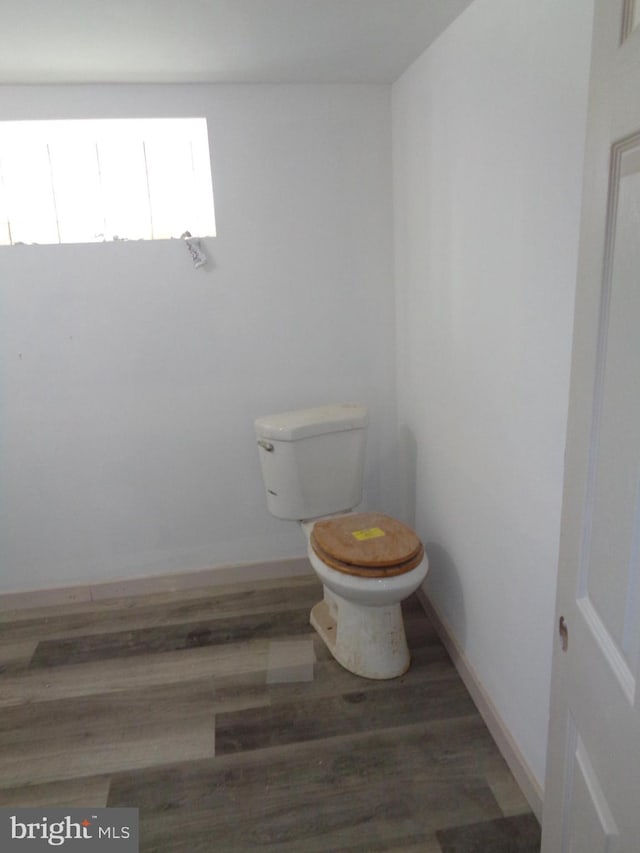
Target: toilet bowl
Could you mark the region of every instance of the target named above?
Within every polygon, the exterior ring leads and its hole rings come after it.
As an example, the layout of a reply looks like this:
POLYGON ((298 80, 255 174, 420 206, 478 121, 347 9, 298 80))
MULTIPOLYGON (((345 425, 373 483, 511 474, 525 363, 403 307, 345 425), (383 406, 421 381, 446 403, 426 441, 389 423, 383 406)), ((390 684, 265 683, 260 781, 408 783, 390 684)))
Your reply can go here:
POLYGON ((377 513, 348 513, 328 518, 302 522, 308 545, 308 556, 312 566, 323 585, 324 597, 311 611, 310 621, 334 657, 343 667, 360 676, 373 679, 388 679, 402 675, 411 665, 400 603, 422 585, 428 571, 428 560, 421 543, 411 528, 388 516, 377 513))

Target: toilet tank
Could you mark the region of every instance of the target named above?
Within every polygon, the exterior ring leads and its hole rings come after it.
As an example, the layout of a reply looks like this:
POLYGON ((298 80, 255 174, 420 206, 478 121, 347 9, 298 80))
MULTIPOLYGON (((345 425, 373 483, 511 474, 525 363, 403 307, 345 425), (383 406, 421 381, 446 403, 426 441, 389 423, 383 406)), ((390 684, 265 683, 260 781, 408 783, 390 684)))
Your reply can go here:
POLYGON ((349 510, 357 506, 362 498, 365 440, 368 417, 366 408, 359 404, 338 404, 288 412, 259 418, 254 422, 269 512, 274 516, 285 519, 309 519, 349 510))

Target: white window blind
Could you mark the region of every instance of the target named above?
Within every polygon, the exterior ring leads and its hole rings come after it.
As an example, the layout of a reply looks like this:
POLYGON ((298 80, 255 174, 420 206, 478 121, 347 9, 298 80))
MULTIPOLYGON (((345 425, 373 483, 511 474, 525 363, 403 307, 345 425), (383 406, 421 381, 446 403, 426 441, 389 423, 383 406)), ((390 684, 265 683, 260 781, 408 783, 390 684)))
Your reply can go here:
POLYGON ((47 243, 67 243, 178 238, 188 231, 195 237, 216 235, 207 126, 205 118, 175 119, 115 119, 0 122, 0 245, 47 243))

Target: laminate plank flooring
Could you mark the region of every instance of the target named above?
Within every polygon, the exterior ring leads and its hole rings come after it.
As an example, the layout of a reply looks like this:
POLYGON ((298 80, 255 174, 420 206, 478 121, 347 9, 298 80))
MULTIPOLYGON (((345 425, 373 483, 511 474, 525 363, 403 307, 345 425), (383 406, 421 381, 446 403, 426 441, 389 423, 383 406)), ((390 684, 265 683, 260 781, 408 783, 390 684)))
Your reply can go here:
POLYGON ((55 606, 0 614, 0 806, 126 806, 140 808, 141 851, 163 853, 258 850, 291 853, 336 851, 416 853, 533 853, 539 849, 539 827, 419 603, 412 598, 403 606, 413 665, 402 678, 369 682, 340 668, 308 623, 310 608, 322 594, 313 576, 55 606))

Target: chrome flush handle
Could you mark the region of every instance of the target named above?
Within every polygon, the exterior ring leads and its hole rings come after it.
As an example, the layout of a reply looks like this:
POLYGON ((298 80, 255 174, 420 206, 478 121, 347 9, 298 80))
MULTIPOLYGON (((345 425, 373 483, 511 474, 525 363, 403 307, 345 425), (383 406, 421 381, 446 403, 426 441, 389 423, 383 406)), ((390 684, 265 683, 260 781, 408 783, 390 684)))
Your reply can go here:
POLYGON ((271 443, 267 441, 263 440, 258 440, 257 442, 258 446, 262 447, 265 451, 269 452, 273 452, 274 450, 274 445, 271 443))

